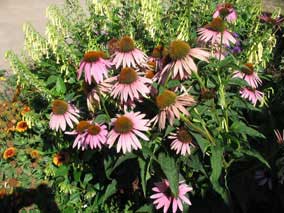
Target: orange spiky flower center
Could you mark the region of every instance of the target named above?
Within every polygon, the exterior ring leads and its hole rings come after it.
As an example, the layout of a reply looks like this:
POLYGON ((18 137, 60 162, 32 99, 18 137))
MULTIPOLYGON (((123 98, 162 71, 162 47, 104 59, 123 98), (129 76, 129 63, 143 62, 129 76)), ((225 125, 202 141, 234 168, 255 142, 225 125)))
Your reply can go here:
POLYGON ((87 129, 89 128, 90 124, 88 121, 82 120, 84 121, 80 121, 77 125, 76 127, 76 131, 79 133, 82 133, 87 129))
POLYGON ((95 62, 99 60, 100 58, 104 58, 105 57, 105 53, 102 51, 88 51, 90 52, 86 52, 84 55, 84 61, 89 62, 95 62))
POLYGON ((147 70, 145 74, 145 77, 149 79, 152 79, 154 77, 155 73, 151 70, 147 70))
POLYGON ((17 127, 16 128, 20 130, 25 130, 29 127, 28 126, 27 122, 23 121, 20 121, 17 125, 17 127))
POLYGON ((205 28, 209 29, 214 31, 223 33, 225 30, 226 29, 224 21, 219 17, 215 18, 209 23, 210 24, 205 25, 205 28))
POLYGON ((100 126, 93 124, 95 125, 90 125, 88 129, 88 133, 92 135, 98 135, 99 134, 101 130, 100 126))
POLYGON ((52 109, 53 113, 58 115, 62 115, 67 112, 68 108, 68 103, 64 102, 66 101, 58 100, 54 100, 52 105, 52 109))
POLYGON ((182 59, 188 55, 190 48, 189 44, 185 42, 180 40, 176 40, 171 42, 169 48, 169 54, 172 60, 177 60, 182 59))
POLYGON ((132 68, 126 67, 124 68, 122 68, 118 78, 119 82, 119 83, 124 84, 130 84, 137 80, 138 76, 136 71, 132 68))
POLYGON ((130 132, 133 128, 134 124, 133 123, 128 117, 124 116, 119 116, 121 117, 118 117, 114 123, 114 130, 118 133, 126 133, 130 132))
POLYGON ((156 97, 156 104, 159 109, 162 110, 167 107, 171 106, 172 105, 176 102, 176 99, 177 95, 173 92, 169 90, 164 90, 161 94, 156 97))
POLYGON ((178 132, 177 136, 178 140, 182 142, 182 143, 186 143, 188 144, 192 143, 192 137, 188 131, 184 128, 181 128, 178 132))
POLYGON ((135 44, 133 40, 133 39, 128 36, 125 36, 121 38, 118 43, 118 47, 119 51, 125 53, 133 51, 135 48, 135 44))
POLYGON ((241 67, 241 72, 247 75, 252 75, 254 72, 254 67, 252 63, 245 63, 247 64, 243 64, 245 65, 241 67))
POLYGON ((233 7, 232 4, 228 3, 224 3, 222 6, 222 7, 219 11, 220 15, 223 17, 225 17, 230 14, 233 7))
POLYGON ((16 153, 16 149, 13 147, 9 147, 11 148, 6 149, 3 155, 3 158, 6 159, 13 157, 16 153))
POLYGON ((152 57, 157 58, 162 58, 163 54, 163 49, 164 49, 162 45, 159 45, 155 47, 152 52, 152 57))

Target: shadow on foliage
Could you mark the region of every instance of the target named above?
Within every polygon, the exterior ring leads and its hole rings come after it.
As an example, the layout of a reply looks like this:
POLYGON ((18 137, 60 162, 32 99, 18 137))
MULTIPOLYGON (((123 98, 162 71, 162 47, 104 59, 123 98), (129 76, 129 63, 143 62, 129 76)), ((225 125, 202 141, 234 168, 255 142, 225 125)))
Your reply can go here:
POLYGON ((15 188, 15 191, 11 194, 0 198, 0 212, 10 213, 14 213, 19 212, 22 208, 27 207, 35 203, 40 211, 41 212, 46 213, 48 212, 59 213, 60 211, 55 201, 51 188, 44 184, 40 184, 36 189, 27 189, 19 187, 20 188, 15 188))

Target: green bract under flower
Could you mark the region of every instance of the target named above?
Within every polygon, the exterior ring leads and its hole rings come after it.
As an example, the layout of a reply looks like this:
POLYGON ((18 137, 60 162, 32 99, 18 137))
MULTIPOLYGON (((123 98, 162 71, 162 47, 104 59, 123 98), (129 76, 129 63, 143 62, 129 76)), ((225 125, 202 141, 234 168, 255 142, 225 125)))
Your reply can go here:
POLYGON ((84 55, 84 61, 89 62, 95 62, 99 60, 100 58, 104 58, 105 57, 105 53, 102 51, 88 51, 90 52, 86 52, 84 55))
POLYGON ((137 80, 138 74, 137 76, 137 72, 132 68, 126 67, 122 69, 121 70, 121 71, 118 78, 119 82, 119 83, 124 84, 130 84, 137 80))
POLYGON ((66 101, 58 100, 54 100, 52 104, 52 112, 55 114, 62 115, 66 113, 68 109, 68 103, 64 102, 66 101))
POLYGON ((205 28, 218 32, 222 32, 221 33, 225 31, 226 27, 224 21, 219 17, 215 18, 209 23, 210 24, 205 25, 205 28))
POLYGON ((156 105, 157 105, 160 110, 161 108, 161 110, 174 104, 176 100, 177 95, 173 92, 169 90, 166 90, 161 93, 161 94, 156 97, 156 105))
POLYGON ((132 39, 128 36, 124 36, 124 37, 120 39, 118 43, 118 47, 120 52, 124 52, 124 53, 133 51, 135 49, 135 45, 133 39, 132 39))
POLYGON ((119 116, 121 117, 118 117, 114 123, 114 130, 118 133, 126 133, 130 132, 133 128, 133 123, 128 117, 124 116, 119 116))
POLYGON ((176 40, 171 42, 169 48, 169 54, 172 60, 178 60, 183 58, 187 56, 189 52, 190 48, 189 44, 185 42, 180 40, 176 40))

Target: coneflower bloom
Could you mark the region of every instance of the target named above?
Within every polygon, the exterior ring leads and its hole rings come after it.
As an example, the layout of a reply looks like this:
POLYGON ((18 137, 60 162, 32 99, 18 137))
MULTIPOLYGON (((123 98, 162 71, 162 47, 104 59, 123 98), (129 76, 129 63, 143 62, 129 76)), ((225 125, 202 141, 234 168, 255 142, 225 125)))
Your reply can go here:
POLYGON ((137 67, 137 65, 142 66, 144 66, 148 60, 147 55, 140 50, 135 47, 135 44, 133 40, 128 36, 123 36, 117 43, 117 49, 113 55, 112 56, 112 62, 115 66, 117 70, 120 66, 125 67, 137 67))
POLYGON ((192 72, 197 72, 197 67, 193 59, 193 57, 203 61, 207 61, 208 63, 208 58, 210 57, 210 53, 201 48, 191 48, 188 43, 185 42, 180 40, 176 40, 171 42, 168 50, 171 61, 170 63, 166 65, 160 75, 163 78, 167 78, 169 74, 173 79, 177 78, 181 80, 188 78, 190 76, 192 72))
POLYGON ((104 77, 107 78, 108 76, 108 70, 111 66, 112 65, 110 61, 106 59, 105 60, 105 56, 104 52, 100 51, 91 51, 86 53, 85 53, 84 57, 80 64, 80 66, 77 72, 77 76, 78 80, 80 79, 83 71, 84 71, 85 77, 85 81, 91 84, 93 79, 97 83, 99 83, 103 81, 104 77))
POLYGON ((111 95, 114 99, 119 98, 122 104, 126 103, 130 101, 132 102, 146 96, 150 93, 150 88, 149 88, 153 81, 145 77, 139 76, 143 74, 138 72, 132 68, 128 67, 124 67, 126 68, 122 68, 119 75, 108 79, 105 82, 110 84, 112 89, 111 94, 111 95))
POLYGON ((275 129, 274 132, 277 139, 277 143, 279 144, 283 144, 284 142, 284 129, 282 133, 282 135, 279 130, 275 129))
POLYGON ((284 22, 284 18, 283 17, 273 18, 272 19, 272 14, 264 13, 260 16, 260 20, 264 22, 275 26, 279 26, 280 25, 284 22))
POLYGON ((199 39, 198 37, 199 40, 204 42, 207 43, 211 41, 211 44, 221 44, 221 39, 223 44, 230 46, 230 43, 235 44, 237 40, 234 37, 231 33, 226 30, 225 24, 223 20, 219 17, 215 18, 210 22, 210 23, 199 29, 198 28, 199 39))
POLYGON ((155 187, 151 188, 154 192, 155 193, 149 197, 154 200, 153 203, 155 206, 157 210, 161 208, 163 208, 163 213, 167 213, 169 209, 171 204, 172 204, 172 211, 169 212, 175 213, 179 210, 178 209, 182 212, 183 212, 183 203, 188 204, 186 205, 191 205, 191 201, 187 198, 186 194, 194 189, 191 187, 184 183, 184 181, 179 182, 178 190, 178 194, 176 198, 170 190, 169 181, 164 179, 162 182, 154 183, 155 187))
POLYGON ((92 149, 97 148, 101 149, 103 144, 105 144, 107 140, 107 133, 108 135, 107 127, 104 125, 100 125, 96 123, 92 123, 91 121, 87 121, 83 120, 78 123, 76 129, 71 132, 65 132, 65 134, 76 135, 77 135, 75 140, 73 144, 73 148, 77 147, 78 149, 82 149, 83 151, 89 147, 92 149))
POLYGON ((175 118, 179 119, 180 117, 180 112, 186 115, 189 115, 189 113, 185 107, 193 106, 196 103, 194 99, 191 95, 185 94, 179 96, 175 93, 172 91, 168 90, 164 90, 161 94, 156 97, 156 106, 158 107, 159 111, 158 115, 157 115, 151 120, 153 123, 153 127, 158 121, 158 126, 160 130, 165 128, 166 122, 167 119, 172 126, 175 118))
POLYGON ((150 139, 143 133, 141 132, 150 130, 149 129, 149 120, 147 119, 143 119, 146 115, 139 112, 127 112, 123 115, 118 115, 117 118, 112 119, 111 122, 113 128, 110 132, 108 136, 107 144, 108 144, 110 148, 114 145, 117 140, 117 152, 120 152, 122 150, 123 153, 130 152, 133 150, 131 149, 137 150, 142 148, 141 144, 137 136, 141 138, 145 141, 147 141, 150 139))
POLYGON ((191 148, 195 146, 194 145, 192 142, 193 141, 192 137, 188 131, 184 128, 179 128, 181 129, 178 129, 177 133, 169 133, 171 134, 167 137, 170 139, 172 139, 171 145, 171 149, 176 151, 176 154, 180 154, 184 156, 187 154, 191 155, 191 148))
POLYGON ((264 96, 264 93, 263 93, 259 91, 254 88, 245 87, 240 90, 241 97, 243 97, 243 98, 248 100, 255 106, 258 100, 259 101, 261 102, 264 96))
POLYGON ((258 75, 254 70, 254 68, 253 64, 249 63, 246 63, 245 65, 240 68, 240 70, 235 71, 233 75, 233 77, 235 77, 243 79, 248 83, 251 87, 256 88, 260 85, 262 84, 262 82, 258 75))
POLYGON ((73 128, 73 122, 78 123, 79 111, 76 107, 62 100, 54 100, 52 104, 52 111, 50 120, 49 125, 51 129, 58 131, 60 127, 61 131, 65 131, 66 127, 66 123, 67 123, 69 127, 73 128))
POLYGON ((235 22, 237 18, 237 14, 235 9, 234 9, 232 4, 228 3, 221 3, 223 4, 218 4, 216 10, 213 15, 213 18, 221 17, 221 18, 225 19, 229 22, 235 22))
POLYGON ((21 121, 17 123, 16 127, 16 131, 19 132, 24 132, 28 129, 28 125, 26 121, 21 121))

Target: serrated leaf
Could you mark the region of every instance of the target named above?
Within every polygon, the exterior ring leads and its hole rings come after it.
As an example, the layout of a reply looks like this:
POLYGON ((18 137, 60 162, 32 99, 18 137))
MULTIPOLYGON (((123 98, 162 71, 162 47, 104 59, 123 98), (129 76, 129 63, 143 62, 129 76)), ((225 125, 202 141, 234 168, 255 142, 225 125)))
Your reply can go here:
POLYGON ((231 126, 231 130, 237 133, 244 134, 248 135, 252 137, 256 137, 265 138, 265 136, 256 130, 248 126, 244 123, 240 121, 235 121, 231 126))
POLYGON ((85 175, 83 182, 85 185, 90 181, 93 179, 93 175, 90 173, 89 173, 85 175))
POLYGON ((167 84, 167 88, 172 88, 176 87, 180 85, 180 81, 176 80, 170 80, 167 84))
POLYGON ((56 86, 54 87, 56 87, 56 91, 60 94, 64 94, 66 91, 66 87, 64 82, 62 78, 58 77, 56 82, 56 86))
POLYGON ((153 205, 148 205, 146 204, 144 205, 134 212, 137 213, 153 213, 154 211, 153 205))
POLYGON ((175 164, 175 159, 163 153, 161 153, 158 157, 158 161, 160 165, 162 170, 167 178, 167 180, 169 181, 171 192, 175 195, 173 196, 177 196, 178 192, 178 185, 179 177, 176 162, 175 164))
POLYGON ((117 189, 117 182, 114 178, 111 183, 107 186, 104 196, 103 201, 103 203, 110 197, 116 193, 117 189))
POLYGON ((203 154, 204 154, 210 145, 210 142, 204 138, 200 135, 195 133, 191 133, 195 139, 199 146, 203 154))
POLYGON ((211 147, 211 157, 210 159, 212 171, 210 178, 213 188, 217 193, 219 193, 223 200, 227 203, 229 203, 229 200, 228 193, 224 187, 222 187, 219 181, 220 176, 222 172, 223 164, 222 160, 223 158, 223 147, 217 145, 211 147))
POLYGON ((258 160, 269 168, 271 168, 269 164, 260 153, 259 153, 255 150, 241 150, 241 152, 247 155, 255 158, 258 159, 258 160))
POLYGON ((138 160, 140 171, 141 183, 144 196, 145 198, 146 196, 146 187, 147 181, 146 179, 147 165, 144 159, 142 158, 138 158, 138 160))
POLYGON ((108 122, 108 118, 107 115, 103 114, 99 114, 101 115, 96 116, 95 121, 97 123, 101 123, 99 124, 106 123, 108 122))
POLYGON ((69 168, 67 166, 63 165, 62 165, 56 169, 55 174, 57 176, 66 176, 68 173, 69 168))

